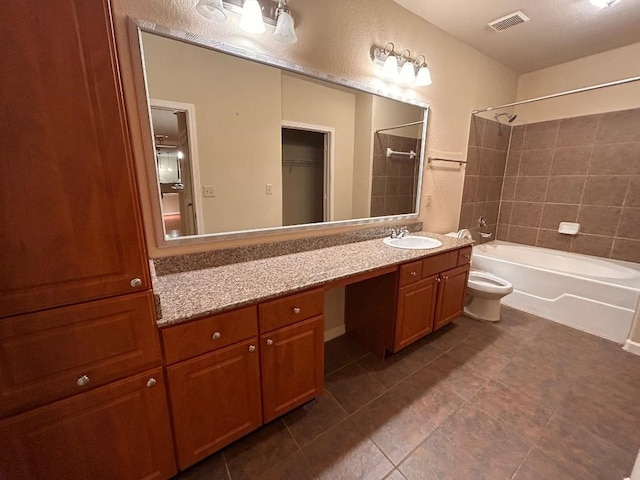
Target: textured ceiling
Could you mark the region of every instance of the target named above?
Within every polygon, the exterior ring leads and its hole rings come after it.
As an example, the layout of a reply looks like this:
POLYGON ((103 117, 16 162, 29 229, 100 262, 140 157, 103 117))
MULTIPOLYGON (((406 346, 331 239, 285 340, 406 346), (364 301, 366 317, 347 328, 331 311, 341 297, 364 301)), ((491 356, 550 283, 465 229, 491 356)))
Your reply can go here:
POLYGON ((395 0, 393 1, 521 74, 631 44, 640 41, 640 0, 621 0, 610 7, 598 8, 586 0, 395 0), (487 23, 521 9, 531 20, 498 33, 488 27, 487 23))

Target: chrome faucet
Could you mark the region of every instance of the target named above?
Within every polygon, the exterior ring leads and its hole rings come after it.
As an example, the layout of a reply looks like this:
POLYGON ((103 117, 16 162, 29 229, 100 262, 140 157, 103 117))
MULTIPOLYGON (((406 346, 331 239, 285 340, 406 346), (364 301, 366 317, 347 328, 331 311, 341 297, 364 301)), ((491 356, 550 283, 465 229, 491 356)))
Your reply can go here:
POLYGON ((492 235, 492 233, 487 231, 488 227, 484 217, 481 216, 478 221, 478 224, 480 228, 480 233, 479 233, 482 238, 490 238, 492 235))
POLYGON ((395 228, 391 228, 390 231, 390 238, 403 238, 408 235, 409 235, 410 231, 404 226, 402 227, 397 229, 395 228))

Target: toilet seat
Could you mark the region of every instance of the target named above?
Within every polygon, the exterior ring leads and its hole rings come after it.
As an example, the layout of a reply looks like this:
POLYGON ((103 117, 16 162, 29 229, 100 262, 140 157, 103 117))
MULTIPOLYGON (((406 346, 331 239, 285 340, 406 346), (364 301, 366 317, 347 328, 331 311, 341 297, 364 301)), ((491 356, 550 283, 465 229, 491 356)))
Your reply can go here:
POLYGON ((513 291, 513 284, 490 273, 476 270, 471 270, 469 274, 468 287, 482 292, 501 295, 505 295, 513 291))

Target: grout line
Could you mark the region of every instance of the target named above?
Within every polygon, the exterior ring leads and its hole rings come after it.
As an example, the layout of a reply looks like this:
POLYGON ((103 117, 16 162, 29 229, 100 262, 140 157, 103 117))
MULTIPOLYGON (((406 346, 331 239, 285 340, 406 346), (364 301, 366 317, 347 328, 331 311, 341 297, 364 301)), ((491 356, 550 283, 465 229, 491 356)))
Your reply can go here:
POLYGON ((525 462, 534 448, 536 447, 532 446, 525 455, 513 474, 510 478, 511 480, 515 479, 522 466, 525 462))

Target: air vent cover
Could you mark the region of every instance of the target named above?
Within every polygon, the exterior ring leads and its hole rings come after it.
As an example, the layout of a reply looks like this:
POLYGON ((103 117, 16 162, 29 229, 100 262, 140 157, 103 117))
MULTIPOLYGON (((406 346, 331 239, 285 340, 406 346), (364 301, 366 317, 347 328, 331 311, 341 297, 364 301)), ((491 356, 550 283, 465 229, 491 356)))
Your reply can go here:
POLYGON ((497 32, 500 32, 519 24, 524 23, 530 20, 522 11, 517 11, 513 13, 506 16, 504 16, 493 21, 487 25, 497 32))

